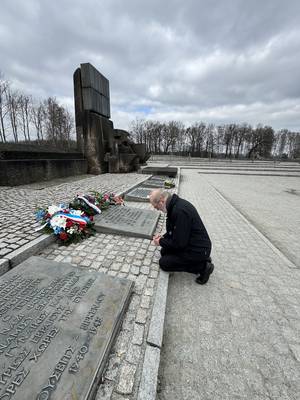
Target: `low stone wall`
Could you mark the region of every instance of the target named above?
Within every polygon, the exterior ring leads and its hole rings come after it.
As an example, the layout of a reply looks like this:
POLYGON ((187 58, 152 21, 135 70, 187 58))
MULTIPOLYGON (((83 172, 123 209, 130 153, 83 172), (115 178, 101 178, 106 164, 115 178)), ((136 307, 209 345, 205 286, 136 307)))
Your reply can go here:
POLYGON ((38 149, 33 151, 21 150, 13 150, 5 151, 7 150, 2 150, 0 145, 0 160, 21 160, 44 159, 84 159, 83 154, 79 152, 68 152, 50 151, 44 152, 46 151, 39 151, 38 149))
POLYGON ((87 161, 84 159, 30 159, 21 159, 17 160, 0 160, 0 186, 16 186, 18 185, 36 182, 75 175, 86 174, 87 172, 87 161))

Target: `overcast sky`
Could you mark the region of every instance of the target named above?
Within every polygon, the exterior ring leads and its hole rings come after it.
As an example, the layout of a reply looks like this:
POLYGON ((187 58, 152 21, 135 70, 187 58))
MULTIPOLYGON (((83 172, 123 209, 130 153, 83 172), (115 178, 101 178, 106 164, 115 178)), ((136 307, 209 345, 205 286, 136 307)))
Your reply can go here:
POLYGON ((0 0, 0 68, 6 79, 11 81, 15 87, 39 98, 53 96, 73 111, 73 73, 80 63, 89 62, 110 80, 111 115, 115 128, 128 129, 130 121, 141 118, 165 121, 178 120, 188 124, 199 121, 217 123, 246 122, 255 125, 259 123, 270 125, 277 129, 286 128, 300 132, 300 0, 98 0, 0 0))

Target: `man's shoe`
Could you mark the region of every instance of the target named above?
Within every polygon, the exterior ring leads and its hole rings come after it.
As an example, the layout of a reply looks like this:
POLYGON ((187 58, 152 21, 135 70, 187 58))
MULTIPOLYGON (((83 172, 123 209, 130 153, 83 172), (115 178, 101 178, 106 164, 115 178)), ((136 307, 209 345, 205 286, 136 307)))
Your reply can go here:
POLYGON ((212 272, 213 272, 214 268, 214 264, 210 262, 207 262, 206 267, 203 273, 197 278, 196 279, 196 283, 200 284, 202 285, 207 283, 212 272))

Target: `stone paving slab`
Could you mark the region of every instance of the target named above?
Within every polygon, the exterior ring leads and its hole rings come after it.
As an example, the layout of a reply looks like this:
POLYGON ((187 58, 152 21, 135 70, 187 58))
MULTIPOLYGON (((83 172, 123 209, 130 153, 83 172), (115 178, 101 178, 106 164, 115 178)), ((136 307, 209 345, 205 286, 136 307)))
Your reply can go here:
POLYGON ((294 400, 299 399, 300 387, 300 269, 290 268, 290 263, 283 255, 279 258, 277 249, 267 240, 261 240, 261 236, 255 227, 242 216, 207 180, 207 176, 199 175, 196 171, 184 170, 180 194, 189 200, 197 207, 212 238, 215 271, 206 286, 196 285, 192 274, 178 273, 170 276, 165 329, 159 376, 160 383, 157 400, 216 400, 249 399, 294 400))

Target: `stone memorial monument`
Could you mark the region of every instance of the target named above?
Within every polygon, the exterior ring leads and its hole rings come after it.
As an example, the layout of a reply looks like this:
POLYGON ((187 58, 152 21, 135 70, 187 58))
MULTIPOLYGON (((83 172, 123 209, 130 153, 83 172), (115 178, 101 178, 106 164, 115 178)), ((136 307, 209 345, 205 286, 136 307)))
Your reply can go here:
POLYGON ((118 329, 128 303, 133 283, 127 280, 114 278, 85 268, 77 268, 69 264, 51 261, 38 257, 32 257, 0 278, 0 398, 4 400, 43 400, 47 399, 56 400, 88 400, 93 399, 111 346, 118 329))
POLYGON ((110 119, 110 102, 109 81, 96 69, 89 63, 83 63, 74 73, 74 84, 75 116, 77 140, 79 150, 83 152, 88 162, 88 172, 92 174, 98 174, 108 172, 126 172, 138 169, 141 164, 145 164, 150 155, 146 153, 146 149, 144 144, 135 144, 129 137, 129 133, 123 130, 118 129, 114 129, 113 123, 110 119))
POLYGON ((164 180, 159 180, 149 179, 143 182, 143 187, 152 188, 152 189, 159 188, 163 188, 165 187, 164 182, 164 180))
POLYGON ((95 227, 96 231, 106 233, 113 233, 122 234, 128 236, 138 237, 152 239, 157 223, 159 216, 159 212, 148 210, 125 206, 118 206, 116 207, 111 207, 107 210, 104 210, 101 214, 94 217, 95 227))

